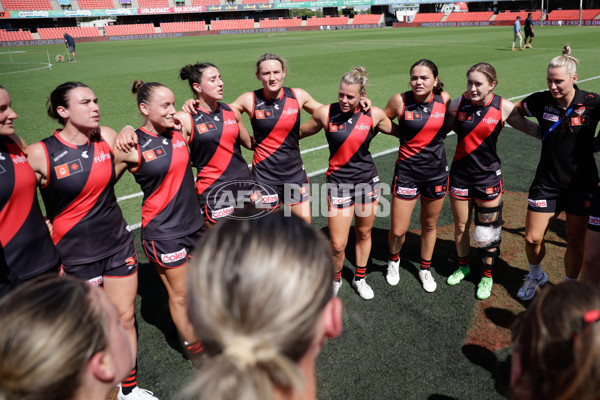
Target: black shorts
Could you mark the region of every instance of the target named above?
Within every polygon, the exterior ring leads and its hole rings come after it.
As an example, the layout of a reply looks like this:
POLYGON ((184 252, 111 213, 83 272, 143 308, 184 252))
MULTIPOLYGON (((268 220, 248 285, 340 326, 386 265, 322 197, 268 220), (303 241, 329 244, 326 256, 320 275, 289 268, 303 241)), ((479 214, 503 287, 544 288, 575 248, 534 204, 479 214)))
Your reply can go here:
POLYGON ((201 208, 204 218, 214 223, 223 218, 225 218, 234 213, 236 209, 242 209, 248 205, 252 205, 256 207, 260 207, 262 195, 260 188, 254 181, 234 181, 225 183, 210 191, 206 199, 205 203, 200 203, 201 208))
POLYGON ((504 192, 502 176, 498 176, 497 181, 487 185, 477 185, 465 183, 455 179, 450 176, 450 193, 454 198, 465 200, 475 199, 486 202, 494 200, 504 192))
POLYGON ((328 202, 331 207, 336 208, 344 208, 353 206, 356 204, 370 204, 378 200, 380 192, 380 187, 379 178, 377 177, 372 179, 369 183, 361 183, 357 184, 347 183, 327 183, 328 202))
POLYGON ((308 177, 305 175, 303 179, 296 182, 290 182, 282 184, 262 183, 262 182, 258 184, 261 189, 262 197, 262 207, 267 208, 276 208, 283 204, 288 205, 295 205, 307 202, 310 198, 310 190, 308 177))
POLYGON ((101 286, 103 283, 103 277, 127 277, 136 273, 138 268, 138 260, 134 240, 130 244, 118 252, 110 256, 90 263, 80 264, 63 264, 61 273, 74 276, 85 281, 92 286, 101 286))
POLYGON ((448 189, 449 177, 447 176, 434 180, 423 182, 416 182, 408 178, 396 175, 394 178, 393 189, 394 196, 403 200, 411 200, 416 199, 422 196, 427 199, 434 200, 441 199, 446 196, 448 189))
POLYGON ((567 189, 558 194, 548 194, 549 191, 542 188, 535 188, 531 187, 529 192, 528 199, 528 209, 535 212, 554 213, 558 213, 564 211, 569 214, 581 216, 586 216, 590 215, 593 194, 587 191, 567 189))
POLYGON ((535 36, 533 31, 530 30, 532 29, 529 29, 525 28, 524 30, 526 38, 527 37, 531 37, 533 38, 535 36))
POLYGON ((143 240, 143 247, 148 259, 152 262, 159 265, 164 268, 177 268, 187 263, 193 250, 205 231, 205 227, 203 225, 202 228, 184 237, 178 238, 159 240, 143 240))

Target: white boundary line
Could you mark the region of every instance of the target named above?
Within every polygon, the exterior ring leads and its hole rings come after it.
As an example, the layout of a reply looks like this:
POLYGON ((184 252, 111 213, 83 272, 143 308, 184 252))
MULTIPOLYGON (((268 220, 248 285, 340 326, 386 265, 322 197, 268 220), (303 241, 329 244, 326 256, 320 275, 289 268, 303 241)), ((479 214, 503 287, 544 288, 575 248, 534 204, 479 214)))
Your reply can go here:
MULTIPOLYGON (((398 147, 395 147, 372 155, 372 158, 376 158, 385 155, 398 151, 398 147)), ((134 194, 127 195, 117 198, 117 202, 119 202, 133 198, 139 197, 143 195, 142 191, 134 194)), ((312 148, 306 149, 301 151, 301 154, 305 154, 311 152, 328 148, 328 145, 323 145, 312 148)), ((328 168, 323 168, 325 169, 320 169, 307 174, 309 178, 320 175, 326 172, 328 168)), ((526 97, 537 92, 533 92, 506 99, 511 101, 522 98, 526 97)), ((582 83, 600 78, 600 75, 585 79, 579 80, 578 83, 582 83)), ((139 228, 142 225, 139 223, 127 227, 131 230, 139 228)), ((448 134, 452 134, 452 132, 448 134)))

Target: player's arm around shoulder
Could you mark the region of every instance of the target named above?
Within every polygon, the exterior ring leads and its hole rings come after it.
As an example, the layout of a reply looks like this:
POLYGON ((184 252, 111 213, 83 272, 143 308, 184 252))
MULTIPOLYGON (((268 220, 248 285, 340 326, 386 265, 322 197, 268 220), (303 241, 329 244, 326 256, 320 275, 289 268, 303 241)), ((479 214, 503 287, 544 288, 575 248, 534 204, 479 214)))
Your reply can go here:
POLYGON ((179 130, 182 135, 188 145, 191 141, 193 133, 193 129, 191 117, 190 113, 184 111, 180 111, 176 113, 174 118, 179 128, 179 130))
POLYGON ((294 88, 293 90, 297 97, 300 105, 303 109, 312 115, 316 111, 323 105, 314 99, 309 93, 302 89, 298 88, 294 88))
POLYGON ((27 146, 24 151, 27 156, 28 162, 35 173, 37 182, 39 186, 45 186, 48 180, 48 162, 46 152, 44 146, 41 142, 37 142, 27 146))
POLYGON ((375 129, 375 133, 381 132, 387 134, 399 137, 398 125, 396 124, 390 119, 385 111, 377 107, 372 107, 371 111, 373 119, 373 124, 375 129))
POLYGON ((230 105, 232 109, 237 110, 240 114, 245 112, 248 116, 252 117, 254 98, 253 92, 246 92, 241 95, 232 103, 230 105))
POLYGON ((311 118, 305 123, 300 127, 300 139, 313 135, 320 131, 327 123, 328 116, 329 112, 329 105, 323 105, 315 110, 312 114, 311 118))
POLYGON ((243 121, 241 113, 236 109, 232 107, 238 124, 239 130, 239 136, 241 145, 250 150, 253 150, 255 146, 255 142, 249 133, 243 121))
POLYGON ((531 136, 536 138, 541 139, 542 135, 538 124, 532 121, 525 118, 521 113, 519 107, 510 101, 502 98, 502 114, 503 120, 509 123, 512 127, 521 131, 531 136))
POLYGON ((398 92, 389 99, 384 111, 388 118, 393 119, 397 118, 401 118, 404 108, 404 104, 402 95, 398 92))
MULTIPOLYGON (((135 135, 135 142, 136 144, 126 151, 121 149, 117 144, 117 139, 121 134, 117 135, 113 129, 105 127, 101 127, 102 136, 110 145, 112 139, 112 147, 114 155, 115 172, 118 180, 122 176, 126 169, 130 169, 137 167, 139 160, 139 155, 137 151, 130 151, 137 149, 137 135, 134 130, 132 135, 135 135)), ((133 128, 127 125, 122 131, 130 132, 133 128)))

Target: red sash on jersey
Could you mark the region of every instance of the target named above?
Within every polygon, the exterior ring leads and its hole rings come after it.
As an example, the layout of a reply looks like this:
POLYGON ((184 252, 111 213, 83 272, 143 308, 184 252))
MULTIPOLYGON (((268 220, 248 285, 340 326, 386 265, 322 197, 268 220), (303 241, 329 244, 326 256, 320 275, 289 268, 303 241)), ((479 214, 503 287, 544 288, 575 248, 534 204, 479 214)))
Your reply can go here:
MULTIPOLYGON (((328 176, 346 164, 355 154, 364 142, 370 131, 369 129, 359 130, 353 129, 344 142, 330 158, 329 163, 329 167, 326 174, 328 176)), ((372 117, 365 114, 362 114, 354 126, 359 126, 362 124, 373 126, 372 117)))
POLYGON ((290 109, 295 109, 299 108, 297 100, 288 97, 285 102, 282 113, 276 124, 267 137, 264 138, 254 151, 253 162, 254 166, 270 156, 282 145, 290 131, 293 127, 295 123, 296 115, 293 119, 285 117, 286 112, 290 109), (288 131, 285 135, 280 133, 280 131, 288 131), (288 125, 291 120, 292 124, 288 126, 288 125))
MULTIPOLYGON (((441 126, 436 128, 431 126, 438 123, 437 119, 429 118, 428 120, 419 133, 410 140, 402 144, 399 149, 399 154, 398 161, 404 160, 413 156, 421 152, 436 136, 441 126)), ((431 115, 438 113, 445 113, 445 105, 441 103, 435 102, 432 108, 431 115)))
POLYGON ((491 107, 483 118, 476 127, 457 144, 455 155, 453 161, 458 160, 468 155, 479 147, 494 131, 485 121, 487 118, 495 118, 502 121, 502 114, 501 110, 491 107))

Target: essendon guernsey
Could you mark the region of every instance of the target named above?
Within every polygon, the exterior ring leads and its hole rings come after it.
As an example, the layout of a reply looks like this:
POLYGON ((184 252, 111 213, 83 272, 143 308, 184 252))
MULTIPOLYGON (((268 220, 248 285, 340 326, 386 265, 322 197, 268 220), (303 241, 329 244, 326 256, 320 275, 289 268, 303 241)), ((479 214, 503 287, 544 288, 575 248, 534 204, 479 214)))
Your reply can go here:
POLYGON ((126 225, 116 201, 114 190, 116 178, 114 170, 114 158, 111 148, 102 138, 100 134, 94 134, 86 145, 76 146, 64 141, 56 131, 54 135, 41 141, 45 148, 48 164, 48 181, 40 190, 45 204, 47 215, 53 225, 53 233, 52 238, 59 251, 63 264, 84 264, 108 257, 131 244, 134 235, 126 230, 126 225))
POLYGON ((35 174, 20 147, 7 136, 0 136, 0 243, 4 250, 4 255, 7 266, 20 280, 25 280, 41 273, 57 265, 59 261, 58 253, 51 240, 50 235, 39 206, 36 191, 37 184, 35 174))
POLYGON ((454 178, 466 183, 475 182, 485 184, 489 181, 496 182, 501 173, 501 164, 496 149, 497 138, 503 126, 502 111, 502 98, 494 94, 488 104, 480 107, 461 97, 459 106, 455 116, 456 121, 457 145, 455 154, 451 168, 451 174, 454 178))
POLYGON ((227 104, 218 103, 217 111, 213 112, 197 108, 197 114, 191 116, 193 128, 189 143, 192 163, 197 170, 196 190, 202 204, 207 204, 207 196, 211 189, 224 182, 241 181, 251 182, 252 178, 246 162, 241 153, 239 137, 239 128, 235 114, 227 104))
POLYGON ((354 113, 342 113, 338 103, 332 103, 329 108, 328 124, 325 128, 326 137, 328 142, 330 151, 329 166, 327 173, 327 181, 334 183, 357 183, 369 182, 378 175, 369 150, 370 143, 374 136, 373 122, 371 113, 360 110, 354 113))
POLYGON ((253 175, 256 181, 278 184, 306 179, 299 148, 300 108, 295 94, 291 88, 284 87, 280 98, 272 100, 265 96, 262 89, 254 91, 254 108, 251 119, 251 123, 256 141, 256 147, 253 158, 253 175))
POLYGON ((441 95, 437 94, 427 103, 420 103, 415 100, 413 92, 409 91, 402 94, 404 108, 398 122, 401 136, 397 164, 398 171, 401 176, 409 177, 415 181, 428 181, 442 178, 447 175, 447 164, 445 151, 443 143, 443 128, 446 110, 446 106, 441 95))
POLYGON ((156 135, 140 127, 136 132, 138 139, 139 164, 132 172, 144 194, 142 206, 142 238, 146 240, 153 240, 177 238, 184 237, 200 229, 204 222, 196 195, 188 148, 184 138, 178 131, 169 131, 163 135, 156 135))

